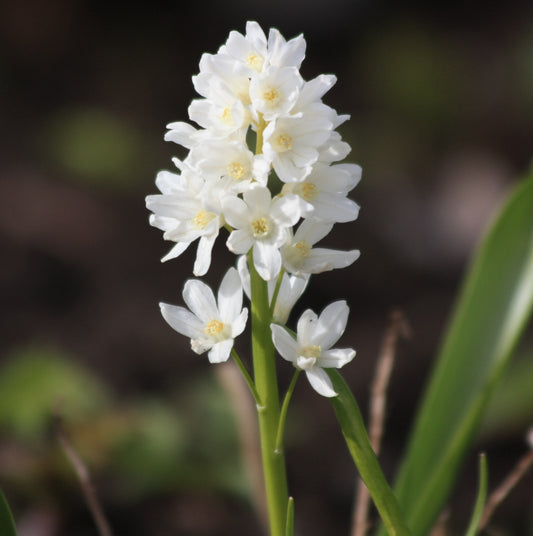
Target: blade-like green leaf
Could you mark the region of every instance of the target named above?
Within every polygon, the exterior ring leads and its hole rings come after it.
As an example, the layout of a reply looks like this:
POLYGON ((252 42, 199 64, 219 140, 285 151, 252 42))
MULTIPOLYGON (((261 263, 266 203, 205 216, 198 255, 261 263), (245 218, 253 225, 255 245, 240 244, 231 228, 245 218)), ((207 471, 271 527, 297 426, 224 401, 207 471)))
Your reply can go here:
POLYGON ((289 497, 289 499, 287 509, 286 536, 294 536, 294 501, 293 497, 289 497))
POLYGON ((10 509, 6 500, 1 490, 0 491, 0 535, 5 536, 15 536, 17 535, 13 518, 10 509))
POLYGON ((409 525, 415 536, 425 536, 447 499, 461 462, 477 430, 489 396, 530 316, 533 306, 533 175, 517 187, 487 235, 471 267, 417 418, 405 459, 396 486, 398 500, 404 511, 409 525))
POLYGON ((487 494, 488 478, 488 474, 487 463, 485 454, 481 454, 479 460, 479 474, 478 493, 476 501, 469 525, 465 536, 476 536, 482 516, 487 494))
POLYGON ((360 410, 350 390, 339 372, 334 369, 326 369, 334 388, 338 395, 329 399, 333 406, 349 450, 361 477, 367 487, 377 509, 390 536, 409 536, 410 532, 404 522, 402 513, 396 499, 381 470, 379 463, 371 446, 360 410))

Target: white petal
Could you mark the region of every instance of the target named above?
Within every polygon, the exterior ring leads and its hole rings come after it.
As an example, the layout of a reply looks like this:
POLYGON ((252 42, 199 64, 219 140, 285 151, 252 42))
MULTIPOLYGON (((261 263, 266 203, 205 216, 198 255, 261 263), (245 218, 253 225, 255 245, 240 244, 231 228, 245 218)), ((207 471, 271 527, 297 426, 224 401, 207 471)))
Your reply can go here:
POLYGON ((196 276, 201 276, 205 274, 208 270, 210 265, 212 249, 215 241, 218 235, 218 231, 215 235, 205 235, 200 238, 197 249, 197 254, 193 270, 193 274, 196 276))
POLYGON ((258 213, 266 214, 269 212, 271 203, 271 194, 269 189, 265 187, 258 186, 251 189, 243 193, 243 199, 253 212, 258 213))
POLYGON ((275 246, 262 242, 255 242, 253 248, 253 255, 254 265, 258 273, 266 282, 278 276, 281 268, 281 256, 279 250, 275 246))
POLYGON ((246 203, 241 199, 235 196, 227 196, 222 201, 222 211, 227 222, 233 227, 239 229, 248 225, 250 217, 249 215, 250 211, 246 203))
POLYGON ((197 280, 189 280, 184 284, 183 297, 190 310, 201 320, 206 323, 213 319, 217 319, 219 314, 214 295, 210 287, 201 281, 197 280))
POLYGON ((280 225, 286 227, 290 227, 296 224, 300 218, 302 207, 301 198, 294 194, 289 194, 277 199, 272 203, 271 214, 272 218, 280 225))
POLYGON ((332 383, 329 377, 326 372, 322 369, 318 367, 313 367, 312 369, 305 371, 309 382, 315 391, 321 395, 327 397, 332 397, 337 396, 337 393, 334 391, 332 383))
POLYGON ((246 229, 239 229, 232 231, 227 240, 226 244, 229 250, 236 254, 241 255, 246 254, 250 249, 254 243, 250 230, 245 228, 246 229))
POLYGON ((240 313, 242 308, 242 287, 238 272, 235 268, 231 267, 226 273, 220 285, 218 293, 218 309, 220 314, 220 318, 223 323, 231 324, 240 313))
POLYGON ((319 366, 326 368, 340 368, 349 362, 355 357, 356 353, 354 349, 349 348, 345 349, 336 349, 326 350, 322 352, 319 361, 319 366))
POLYGON ((318 318, 316 314, 310 309, 307 309, 301 316, 298 322, 297 327, 297 335, 298 341, 301 346, 308 346, 312 344, 312 335, 315 329, 318 318))
POLYGON ((192 313, 183 307, 170 305, 165 303, 160 303, 161 314, 166 321, 175 331, 192 339, 196 338, 203 335, 204 323, 192 313))
POLYGON ((271 324, 272 338, 275 347, 281 357, 290 362, 295 362, 298 356, 298 343, 282 326, 275 324, 271 324))
POLYGON ((231 326, 231 333, 233 338, 234 338, 241 334, 245 329, 248 317, 248 308, 243 308, 239 316, 234 320, 231 326))
POLYGON ((178 242, 161 260, 161 262, 166 262, 166 261, 177 257, 183 253, 188 247, 190 244, 190 242, 178 242))
POLYGON ((243 288, 244 291, 249 300, 251 298, 251 285, 249 269, 248 268, 247 259, 245 255, 241 255, 238 259, 237 263, 237 267, 243 288))
POLYGON ((360 250, 343 251, 320 248, 316 248, 311 250, 308 257, 304 259, 303 263, 300 265, 299 270, 301 273, 316 274, 335 269, 341 269, 350 265, 358 259, 360 255, 360 250))
POLYGON ((281 324, 285 324, 295 303, 303 293, 307 285, 310 278, 309 276, 301 277, 290 276, 284 273, 280 289, 273 312, 273 320, 281 324))
POLYGON ((227 339, 222 341, 215 344, 211 349, 208 354, 208 358, 211 363, 219 363, 227 361, 230 355, 231 350, 233 346, 233 339, 227 339))
POLYGON ((310 219, 305 219, 298 228, 294 237, 293 243, 297 243, 303 240, 308 244, 313 245, 329 234, 333 226, 333 223, 310 219))
POLYGON ((312 344, 321 346, 322 351, 329 349, 342 335, 346 327, 349 313, 349 308, 344 300, 340 300, 329 305, 323 310, 319 317, 314 330, 311 336, 312 344))
POLYGON ((344 223, 357 219, 359 211, 359 207, 353 200, 338 194, 326 192, 321 192, 313 201, 312 203, 315 208, 315 214, 324 220, 328 221, 344 223))

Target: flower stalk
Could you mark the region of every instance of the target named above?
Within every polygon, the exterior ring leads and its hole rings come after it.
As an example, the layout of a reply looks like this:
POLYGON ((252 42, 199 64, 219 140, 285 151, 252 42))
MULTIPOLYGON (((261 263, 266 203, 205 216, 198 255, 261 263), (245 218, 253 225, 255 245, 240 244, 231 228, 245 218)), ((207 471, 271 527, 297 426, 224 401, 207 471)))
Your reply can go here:
POLYGON ((255 270, 251 253, 249 259, 249 265, 251 284, 252 347, 255 384, 262 405, 258 407, 258 414, 261 449, 271 536, 285 536, 287 520, 288 491, 285 461, 283 451, 276 450, 277 435, 280 417, 279 395, 274 350, 270 328, 271 317, 267 284, 255 270))

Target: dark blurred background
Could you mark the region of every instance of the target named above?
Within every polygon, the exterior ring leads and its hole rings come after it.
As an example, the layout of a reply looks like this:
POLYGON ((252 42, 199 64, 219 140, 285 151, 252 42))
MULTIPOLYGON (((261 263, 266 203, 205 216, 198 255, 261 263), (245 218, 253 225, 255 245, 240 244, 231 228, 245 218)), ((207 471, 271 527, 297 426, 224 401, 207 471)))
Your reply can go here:
MULTIPOLYGON (((82 536, 96 534, 72 470, 58 446, 51 425, 53 411, 61 413, 69 437, 87 463, 116 534, 199 535, 260 534, 261 528, 249 497, 249 485, 241 463, 238 431, 223 384, 212 366, 189 350, 188 341, 171 330, 160 317, 158 302, 182 303, 181 287, 191 273, 196 248, 165 265, 158 260, 172 247, 149 225, 143 197, 156 191, 154 179, 158 169, 170 169, 177 146, 162 141, 166 123, 187 119, 187 106, 195 96, 191 81, 202 52, 215 52, 233 28, 244 33, 246 20, 257 20, 265 31, 276 26, 287 39, 303 32, 309 45, 301 73, 308 80, 322 73, 335 73, 339 80, 324 101, 352 118, 340 131, 353 148, 349 160, 363 166, 363 180, 351 195, 362 207, 358 222, 336 226, 328 246, 361 249, 362 256, 350 269, 316 276, 293 314, 345 297, 351 306, 350 322, 342 343, 356 347, 359 356, 344 372, 365 412, 376 355, 392 307, 402 308, 412 327, 412 338, 401 343, 390 394, 383 460, 386 475, 393 478, 419 397, 472 251, 506 194, 531 166, 533 139, 533 6, 528 1, 427 3, 341 0, 246 2, 136 2, 5 0, 0 2, 0 446, 0 482, 14 510, 21 536, 82 536)), ((329 403, 300 382, 289 413, 287 440, 290 486, 296 500, 297 529, 301 535, 348 534, 355 474, 329 403)), ((489 414, 450 503, 449 535, 466 526, 476 487, 476 451, 487 450, 492 485, 501 480, 525 450, 524 434, 533 417, 531 329, 489 414)), ((533 534, 533 476, 524 479, 494 517, 494 535, 533 534)), ((216 285, 233 259, 219 238, 207 280, 216 285)), ((290 378, 291 368, 280 362, 282 387, 290 378)))

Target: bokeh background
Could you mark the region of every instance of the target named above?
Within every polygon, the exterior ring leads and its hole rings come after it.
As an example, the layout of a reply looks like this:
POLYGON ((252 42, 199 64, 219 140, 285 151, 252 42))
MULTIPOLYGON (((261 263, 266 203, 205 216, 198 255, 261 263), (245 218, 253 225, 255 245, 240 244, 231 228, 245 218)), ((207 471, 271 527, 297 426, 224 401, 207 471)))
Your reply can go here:
MULTIPOLYGON (((261 534, 261 526, 249 497, 249 486, 240 456, 242 446, 224 381, 207 360, 190 353, 188 341, 168 328, 159 315, 158 302, 181 303, 181 285, 191 274, 195 249, 164 265, 159 260, 171 246, 149 225, 143 197, 156 191, 154 179, 158 169, 170 169, 177 146, 162 141, 166 123, 187 119, 187 105, 195 97, 191 81, 202 52, 215 52, 233 28, 244 32, 245 20, 257 20, 264 28, 277 27, 287 39, 303 32, 309 45, 301 73, 307 80, 321 73, 335 73, 339 80, 324 101, 352 118, 340 131, 353 148, 349 160, 363 166, 363 180, 351 196, 362 206, 358 222, 336 226, 329 246, 362 249, 361 258, 348 270, 316 276, 294 315, 311 306, 317 310, 335 299, 347 298, 352 314, 343 342, 356 348, 359 356, 344 372, 364 411, 375 360, 391 309, 399 307, 410 321, 412 337, 401 343, 390 394, 383 460, 385 471, 392 478, 403 449, 414 412, 472 250, 509 190, 530 167, 533 150, 533 6, 528 1, 424 3, 362 0, 149 2, 2 0, 0 10, 0 482, 14 510, 21 536, 82 536, 96 534, 73 473, 57 443, 51 423, 54 412, 62 414, 68 435, 92 471, 94 482, 116 534, 199 535, 261 534)), ((287 451, 291 489, 296 498, 297 530, 305 535, 348 534, 355 474, 329 404, 300 382, 288 418, 287 451)), ((532 334, 529 330, 462 474, 449 506, 449 534, 466 525, 476 488, 476 451, 487 451, 492 485, 501 480, 525 450, 524 435, 533 418, 532 334)), ((528 475, 499 510, 493 522, 494 535, 533 534, 533 476, 528 475)), ((220 239, 207 280, 216 284, 232 259, 220 239)), ((287 384, 292 370, 281 365, 282 386, 287 384)))

